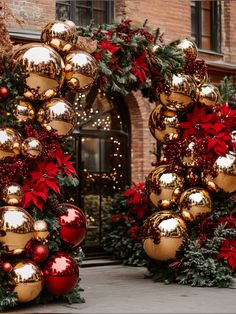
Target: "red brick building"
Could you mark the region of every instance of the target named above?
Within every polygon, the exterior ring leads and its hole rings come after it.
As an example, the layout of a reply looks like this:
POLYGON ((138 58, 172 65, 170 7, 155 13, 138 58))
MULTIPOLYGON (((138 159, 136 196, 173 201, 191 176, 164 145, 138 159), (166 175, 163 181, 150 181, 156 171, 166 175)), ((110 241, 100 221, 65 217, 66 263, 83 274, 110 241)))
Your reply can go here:
MULTIPOLYGON (((26 42, 39 40, 41 29, 49 22, 61 17, 74 20, 77 25, 87 25, 92 17, 97 24, 120 20, 125 17, 131 19, 134 24, 142 25, 145 19, 148 18, 148 26, 152 29, 159 27, 165 35, 164 37, 166 42, 178 39, 191 38, 195 40, 199 48, 199 57, 205 59, 207 63, 209 77, 214 83, 218 83, 225 75, 233 75, 236 71, 236 1, 229 0, 215 1, 205 1, 173 0, 169 1, 157 0, 129 0, 85 1, 73 0, 69 1, 43 0, 5 0, 17 17, 25 21, 20 27, 14 20, 9 21, 9 29, 13 40, 26 42)), ((117 187, 121 188, 131 180, 137 182, 143 180, 152 169, 151 162, 155 157, 149 152, 155 150, 155 141, 148 130, 148 120, 150 112, 155 105, 150 103, 139 94, 141 93, 137 92, 115 100, 113 105, 109 104, 113 109, 112 114, 117 116, 123 126, 117 130, 109 129, 109 132, 98 130, 89 127, 79 131, 76 138, 77 148, 79 147, 78 158, 83 164, 78 167, 82 166, 88 176, 82 182, 80 198, 82 206, 86 207, 91 215, 91 227, 94 221, 101 221, 102 213, 102 206, 111 190, 117 190, 117 187), (113 168, 113 172, 108 173, 106 163, 110 161, 106 156, 107 152, 118 149, 120 160, 116 161, 117 165, 110 163, 113 168), (86 152, 90 154, 99 152, 99 156, 95 156, 95 162, 89 172, 89 167, 86 152), (121 112, 116 108, 123 108, 121 112), (95 167, 97 162, 100 167, 95 167), (91 182, 87 184, 89 177, 91 182), (107 188, 109 193, 105 193, 107 188)), ((91 241, 98 244, 100 240, 95 240, 98 231, 101 240, 101 224, 94 222, 94 228, 96 229, 95 236, 91 241)), ((105 108, 107 106, 98 98, 94 105, 94 110, 105 108)), ((111 119, 104 116, 105 119, 111 119)))

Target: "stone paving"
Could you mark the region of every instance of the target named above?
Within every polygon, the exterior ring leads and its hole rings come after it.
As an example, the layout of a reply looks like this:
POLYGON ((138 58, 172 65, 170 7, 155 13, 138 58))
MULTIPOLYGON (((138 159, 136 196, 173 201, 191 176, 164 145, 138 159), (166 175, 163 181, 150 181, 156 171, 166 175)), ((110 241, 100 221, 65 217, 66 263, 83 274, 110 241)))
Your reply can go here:
POLYGON ((67 304, 51 304, 43 306, 25 306, 9 313, 77 313, 81 314, 86 313, 118 313, 200 313, 236 313, 236 289, 202 288, 197 288, 186 286, 172 285, 166 285, 162 283, 154 283, 152 280, 144 278, 147 273, 146 269, 138 267, 131 267, 120 265, 111 265, 105 266, 80 268, 81 286, 85 291, 81 293, 86 298, 86 303, 69 305, 67 304))

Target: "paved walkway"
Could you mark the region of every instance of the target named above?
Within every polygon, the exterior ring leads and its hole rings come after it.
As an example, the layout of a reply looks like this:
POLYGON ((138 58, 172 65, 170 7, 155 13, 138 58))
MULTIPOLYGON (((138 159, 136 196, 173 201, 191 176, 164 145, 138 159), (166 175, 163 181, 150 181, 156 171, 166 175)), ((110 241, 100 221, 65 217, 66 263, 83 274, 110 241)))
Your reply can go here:
POLYGON ((149 279, 144 279, 145 274, 147 274, 146 270, 142 268, 129 267, 120 265, 112 265, 108 266, 81 268, 80 272, 81 278, 81 285, 85 290, 82 294, 86 300, 86 304, 75 304, 71 305, 63 304, 53 304, 42 306, 25 307, 10 313, 77 313, 81 314, 86 313, 142 313, 236 313, 236 289, 202 288, 195 288, 187 286, 167 285, 160 283, 155 283, 149 279))

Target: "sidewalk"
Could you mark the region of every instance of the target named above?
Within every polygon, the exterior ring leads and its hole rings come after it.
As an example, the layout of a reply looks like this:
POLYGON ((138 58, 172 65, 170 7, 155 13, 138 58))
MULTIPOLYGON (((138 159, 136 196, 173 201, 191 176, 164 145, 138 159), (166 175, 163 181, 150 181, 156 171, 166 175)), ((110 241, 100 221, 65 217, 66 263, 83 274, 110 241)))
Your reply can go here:
POLYGON ((195 288, 187 286, 171 285, 167 285, 160 283, 155 283, 149 279, 144 279, 145 274, 147 274, 146 269, 119 265, 111 265, 107 266, 80 268, 81 286, 85 291, 81 293, 86 298, 86 303, 82 304, 51 304, 43 306, 27 306, 8 313, 77 313, 81 314, 86 313, 170 313, 236 313, 236 289, 202 288, 195 288))

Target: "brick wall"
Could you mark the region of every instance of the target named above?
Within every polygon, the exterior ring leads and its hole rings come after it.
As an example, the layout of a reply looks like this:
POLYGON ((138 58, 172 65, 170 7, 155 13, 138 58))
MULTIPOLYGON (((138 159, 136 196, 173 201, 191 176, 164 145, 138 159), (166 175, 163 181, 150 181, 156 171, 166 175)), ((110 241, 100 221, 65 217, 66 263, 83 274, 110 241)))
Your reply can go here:
MULTIPOLYGON (((55 20, 55 0, 23 0, 25 1, 19 0, 4 0, 7 4, 12 10, 17 18, 24 22, 21 27, 27 29, 32 29, 36 30, 37 29, 41 30, 43 26, 52 21, 55 20)), ((13 19, 9 19, 9 27, 15 27, 20 28, 19 24, 17 24, 13 19)))

